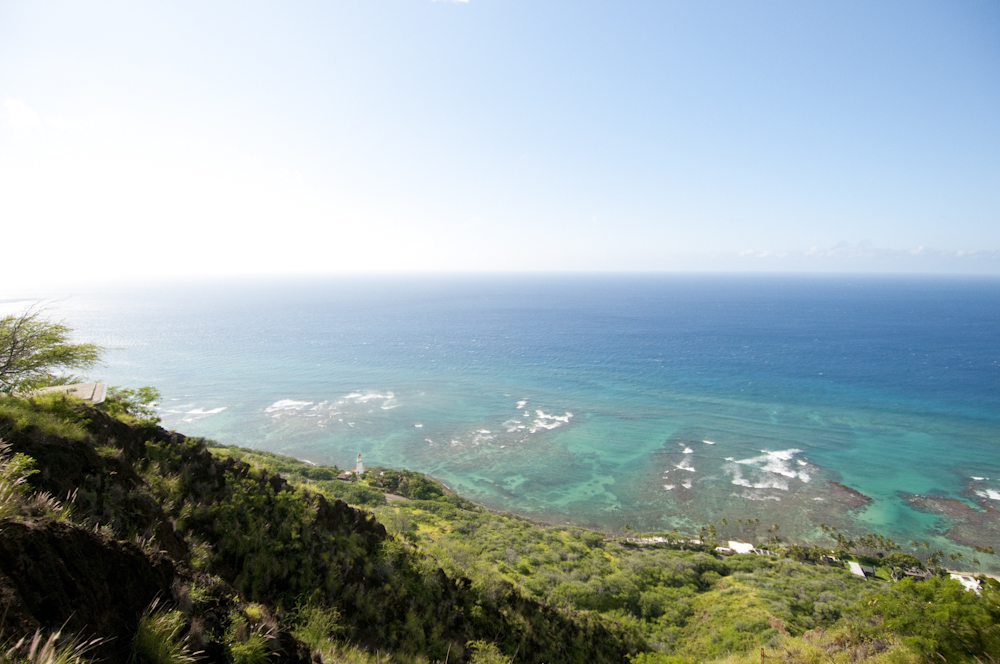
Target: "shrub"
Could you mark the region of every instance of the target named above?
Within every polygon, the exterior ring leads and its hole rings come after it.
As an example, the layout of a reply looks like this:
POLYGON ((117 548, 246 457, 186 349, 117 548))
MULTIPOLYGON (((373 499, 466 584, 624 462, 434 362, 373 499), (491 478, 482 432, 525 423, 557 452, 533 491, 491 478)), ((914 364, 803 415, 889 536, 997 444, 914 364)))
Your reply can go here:
POLYGON ((160 419, 156 413, 155 406, 160 397, 159 391, 152 387, 147 386, 134 389, 113 386, 108 389, 108 398, 97 407, 120 420, 128 423, 152 425, 159 423, 160 419))
POLYGON ((268 664, 269 650, 266 637, 260 629, 251 628, 242 616, 235 616, 225 634, 225 640, 227 661, 231 664, 268 664))
POLYGON ((180 636, 186 625, 184 617, 179 611, 157 611, 159 600, 155 600, 142 616, 132 642, 130 661, 134 664, 189 664, 196 659, 189 649, 185 639, 180 636))
POLYGON ((471 653, 470 664, 512 664, 513 659, 503 655, 497 646, 493 643, 481 640, 467 642, 467 647, 471 653))
POLYGON ((340 624, 340 613, 334 608, 325 608, 316 604, 309 604, 298 608, 296 618, 297 626, 293 633, 295 637, 314 649, 321 649, 328 645, 337 633, 343 629, 340 624))
POLYGON ((1000 656, 1000 605, 996 592, 989 588, 984 588, 981 595, 966 591, 957 581, 935 578, 915 583, 911 578, 903 580, 856 607, 857 613, 874 621, 875 631, 896 633, 904 637, 903 642, 929 659, 943 659, 950 662, 973 660, 987 655, 994 659, 1000 656))
POLYGON ((34 461, 31 457, 21 453, 10 455, 8 446, 0 440, 0 521, 29 517, 51 517, 63 519, 69 515, 69 509, 46 493, 33 493, 31 487, 27 482, 28 477, 38 472, 34 467, 34 461))

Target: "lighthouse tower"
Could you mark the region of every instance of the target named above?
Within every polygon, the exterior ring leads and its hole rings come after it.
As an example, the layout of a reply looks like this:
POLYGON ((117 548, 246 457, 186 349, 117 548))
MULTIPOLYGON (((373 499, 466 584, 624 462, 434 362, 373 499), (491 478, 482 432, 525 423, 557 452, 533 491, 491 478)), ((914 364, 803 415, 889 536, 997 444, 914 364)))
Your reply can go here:
POLYGON ((364 471, 364 467, 362 463, 361 455, 360 452, 357 456, 357 462, 354 471, 359 477, 364 471))

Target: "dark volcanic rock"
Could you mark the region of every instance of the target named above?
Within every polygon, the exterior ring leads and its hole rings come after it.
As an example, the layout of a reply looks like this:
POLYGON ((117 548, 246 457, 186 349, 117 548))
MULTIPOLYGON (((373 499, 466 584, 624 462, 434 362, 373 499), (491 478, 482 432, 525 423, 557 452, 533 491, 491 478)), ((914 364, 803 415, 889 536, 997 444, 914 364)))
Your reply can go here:
POLYGON ((852 488, 837 482, 829 481, 827 483, 833 490, 833 499, 846 505, 848 508, 855 509, 865 506, 873 502, 872 498, 852 488))
POLYGON ((127 660, 129 643, 142 613, 157 596, 169 597, 174 573, 173 564, 165 557, 150 558, 134 545, 119 542, 100 534, 61 522, 47 520, 35 523, 5 523, 0 531, 0 602, 5 620, 3 627, 6 636, 10 637, 30 632, 38 628, 112 639, 101 646, 98 655, 110 662, 123 662, 127 660))
POLYGON ((158 427, 129 426, 96 409, 88 408, 86 423, 92 433, 87 441, 78 441, 45 434, 32 426, 21 431, 0 421, 0 431, 13 452, 25 454, 33 458, 39 472, 28 479, 32 487, 74 505, 74 516, 85 520, 86 525, 110 526, 115 532, 133 532, 155 537, 157 544, 175 560, 184 561, 188 556, 187 544, 175 533, 169 518, 149 493, 142 490, 143 480, 134 470, 132 463, 144 454, 146 439, 182 440, 183 436, 168 432, 158 427), (95 443, 121 448, 121 454, 116 457, 98 454, 94 447, 95 443))

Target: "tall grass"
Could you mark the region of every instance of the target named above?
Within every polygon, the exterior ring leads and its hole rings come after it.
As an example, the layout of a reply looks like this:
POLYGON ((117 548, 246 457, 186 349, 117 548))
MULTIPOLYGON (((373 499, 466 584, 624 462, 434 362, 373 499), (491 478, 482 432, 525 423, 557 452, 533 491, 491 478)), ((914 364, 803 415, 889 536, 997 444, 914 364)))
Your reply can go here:
POLYGON ((245 617, 238 613, 234 615, 225 636, 227 661, 231 664, 267 664, 269 660, 269 652, 268 639, 261 626, 253 626, 249 624, 245 617))
POLYGON ((399 659, 392 653, 377 651, 373 653, 353 644, 331 642, 319 651, 323 664, 399 664, 404 661, 410 664, 425 664, 428 660, 420 656, 406 657, 399 659))
POLYGON ((36 631, 31 638, 24 637, 12 645, 0 646, 0 663, 5 664, 88 664, 91 660, 90 653, 101 643, 103 639, 84 640, 78 637, 63 638, 59 630, 46 637, 41 631, 36 631))
POLYGON ((197 653, 192 653, 182 633, 186 625, 185 617, 178 611, 159 610, 159 601, 155 599, 142 617, 132 641, 130 661, 134 664, 190 664, 197 660, 197 653))
POLYGON ((27 517, 52 517, 60 519, 68 518, 69 508, 45 493, 33 493, 27 479, 38 471, 34 469, 34 460, 29 456, 19 453, 11 455, 9 446, 0 440, 0 522, 27 517))

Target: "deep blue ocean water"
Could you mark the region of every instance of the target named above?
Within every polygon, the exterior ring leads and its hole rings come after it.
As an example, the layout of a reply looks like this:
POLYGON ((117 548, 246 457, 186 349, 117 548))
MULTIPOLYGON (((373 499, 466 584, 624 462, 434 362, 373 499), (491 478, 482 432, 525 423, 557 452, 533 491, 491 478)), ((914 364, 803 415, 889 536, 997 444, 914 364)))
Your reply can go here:
POLYGON ((955 502, 917 509, 912 495, 957 499, 974 518, 963 526, 987 544, 997 531, 986 508, 1000 505, 1000 279, 795 276, 531 276, 341 277, 206 282, 79 291, 51 305, 77 332, 77 339, 97 341, 110 349, 95 376, 123 386, 153 385, 161 389, 164 425, 185 433, 349 467, 359 452, 367 464, 424 470, 474 500, 548 521, 619 529, 694 529, 703 524, 757 518, 794 538, 822 541, 819 522, 860 533, 876 530, 903 542, 918 538, 954 550, 955 502), (870 498, 871 504, 854 508, 845 486, 870 498))

